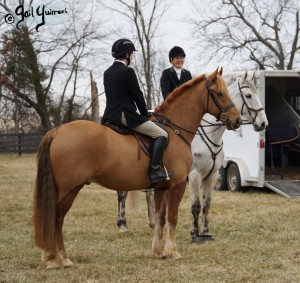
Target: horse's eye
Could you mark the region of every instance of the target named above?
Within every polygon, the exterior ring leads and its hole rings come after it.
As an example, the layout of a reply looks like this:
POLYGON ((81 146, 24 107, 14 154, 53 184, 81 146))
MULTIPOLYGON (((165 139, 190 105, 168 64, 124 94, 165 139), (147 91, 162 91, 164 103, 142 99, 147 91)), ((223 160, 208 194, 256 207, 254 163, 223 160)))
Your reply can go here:
POLYGON ((245 97, 249 99, 252 97, 251 94, 246 94, 245 97))
POLYGON ((223 96, 223 94, 222 93, 218 93, 218 96, 223 96))

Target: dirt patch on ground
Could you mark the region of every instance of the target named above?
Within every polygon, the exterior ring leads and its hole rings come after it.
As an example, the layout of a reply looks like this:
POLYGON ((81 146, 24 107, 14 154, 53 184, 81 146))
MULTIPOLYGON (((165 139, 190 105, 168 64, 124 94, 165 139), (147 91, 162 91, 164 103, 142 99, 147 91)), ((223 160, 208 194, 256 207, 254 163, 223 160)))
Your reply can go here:
MULTIPOLYGON (((283 180, 300 180, 300 168, 297 166, 293 166, 295 167, 285 167, 283 171, 284 175, 283 180)), ((274 180, 280 180, 281 178, 281 167, 275 167, 274 170, 274 175, 272 175, 271 167, 266 167, 265 170, 265 180, 269 181, 274 180)))

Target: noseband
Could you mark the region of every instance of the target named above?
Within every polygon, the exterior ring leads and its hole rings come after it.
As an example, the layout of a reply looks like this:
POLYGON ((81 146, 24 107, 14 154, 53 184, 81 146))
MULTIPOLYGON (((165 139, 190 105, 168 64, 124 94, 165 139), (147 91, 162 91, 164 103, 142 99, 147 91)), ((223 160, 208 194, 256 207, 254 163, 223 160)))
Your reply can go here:
POLYGON ((243 104, 241 110, 241 114, 243 117, 244 107, 245 106, 246 106, 248 113, 251 118, 251 124, 253 124, 254 125, 259 111, 263 111, 264 109, 263 107, 256 109, 250 107, 247 103, 243 94, 244 94, 242 90, 242 89, 247 88, 251 88, 248 86, 242 86, 240 85, 240 81, 238 81, 238 85, 239 89, 243 102, 243 104), (254 112, 254 117, 252 117, 251 112, 254 112))
POLYGON ((214 103, 220 112, 220 113, 217 118, 217 121, 221 121, 224 125, 227 124, 228 120, 228 116, 227 116, 226 112, 235 107, 235 103, 231 103, 224 108, 221 106, 214 93, 210 88, 212 85, 216 83, 215 80, 213 82, 209 84, 210 83, 206 82, 206 86, 209 95, 207 99, 207 113, 208 111, 209 101, 209 97, 211 97, 214 103))

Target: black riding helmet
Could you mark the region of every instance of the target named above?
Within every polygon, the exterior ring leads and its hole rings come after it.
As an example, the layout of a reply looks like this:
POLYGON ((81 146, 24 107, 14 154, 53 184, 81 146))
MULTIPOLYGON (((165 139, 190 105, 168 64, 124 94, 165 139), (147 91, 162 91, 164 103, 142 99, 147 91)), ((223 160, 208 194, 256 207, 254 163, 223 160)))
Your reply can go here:
POLYGON ((186 55, 184 51, 181 47, 177 46, 174 46, 169 52, 169 59, 170 63, 176 56, 181 56, 185 57, 186 55))
POLYGON ((112 55, 115 59, 116 58, 121 55, 126 53, 130 53, 134 51, 138 51, 135 48, 134 44, 129 40, 127 39, 120 39, 115 42, 114 43, 112 47, 112 55))

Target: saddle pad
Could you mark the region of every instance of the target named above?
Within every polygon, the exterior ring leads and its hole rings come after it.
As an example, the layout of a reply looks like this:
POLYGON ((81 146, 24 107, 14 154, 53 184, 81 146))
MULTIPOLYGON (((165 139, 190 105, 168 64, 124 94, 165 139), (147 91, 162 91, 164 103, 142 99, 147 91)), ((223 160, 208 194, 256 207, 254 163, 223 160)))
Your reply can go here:
POLYGON ((113 130, 123 135, 133 134, 133 131, 128 128, 127 127, 114 124, 113 124, 109 122, 105 122, 103 125, 108 127, 113 130))
POLYGON ((140 160, 141 156, 141 150, 148 156, 150 157, 151 156, 151 152, 153 140, 152 138, 146 135, 139 133, 136 132, 124 126, 117 125, 107 122, 102 125, 106 126, 120 134, 125 135, 134 135, 135 139, 136 138, 138 145, 138 160, 140 160))

